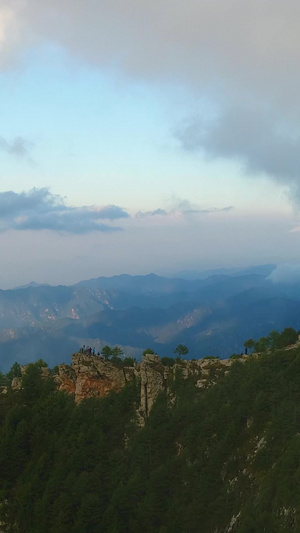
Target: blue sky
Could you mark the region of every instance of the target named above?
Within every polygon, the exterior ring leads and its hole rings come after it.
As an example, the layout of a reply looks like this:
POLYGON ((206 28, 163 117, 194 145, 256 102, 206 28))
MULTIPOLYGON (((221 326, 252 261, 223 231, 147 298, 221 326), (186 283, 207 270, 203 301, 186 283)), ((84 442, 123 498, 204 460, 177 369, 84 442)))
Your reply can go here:
POLYGON ((168 0, 162 5, 148 1, 136 2, 77 0, 42 4, 36 0, 3 0, 0 10, 0 242, 3 257, 0 278, 0 288, 6 288, 28 282, 71 283, 83 278, 124 273, 172 273, 186 268, 201 269, 269 262, 298 264, 300 187, 299 112, 300 76, 298 72, 299 40, 296 21, 300 8, 292 2, 253 0, 249 5, 237 0, 208 2, 191 0, 184 4, 168 0))

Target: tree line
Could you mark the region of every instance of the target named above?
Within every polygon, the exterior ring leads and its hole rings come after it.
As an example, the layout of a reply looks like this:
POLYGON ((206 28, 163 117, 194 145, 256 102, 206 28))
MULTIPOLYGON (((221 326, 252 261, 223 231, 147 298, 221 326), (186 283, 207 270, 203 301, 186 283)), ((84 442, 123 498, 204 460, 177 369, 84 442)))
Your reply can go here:
POLYGON ((276 330, 272 330, 268 336, 264 336, 257 340, 251 338, 245 341, 244 346, 247 350, 258 352, 265 352, 268 350, 274 351, 275 350, 284 348, 297 342, 300 332, 291 327, 286 327, 281 333, 276 330))

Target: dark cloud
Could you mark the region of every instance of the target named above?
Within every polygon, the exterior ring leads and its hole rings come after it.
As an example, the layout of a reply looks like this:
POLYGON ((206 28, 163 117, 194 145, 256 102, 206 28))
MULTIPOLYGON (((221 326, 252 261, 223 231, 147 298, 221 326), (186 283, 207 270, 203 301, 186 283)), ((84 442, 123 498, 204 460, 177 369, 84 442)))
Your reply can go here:
POLYGON ((30 141, 20 136, 16 137, 11 141, 7 141, 4 137, 0 136, 0 151, 4 152, 19 158, 26 158, 30 157, 30 151, 35 144, 30 141))
POLYGON ((34 189, 28 192, 17 193, 10 191, 0 193, 0 230, 5 231, 10 229, 21 230, 48 230, 59 231, 76 234, 81 234, 96 231, 108 232, 122 229, 102 222, 99 222, 103 220, 110 221, 129 217, 128 213, 120 207, 112 205, 101 207, 92 206, 74 207, 66 206, 63 200, 60 196, 51 194, 47 188, 41 189, 34 189))

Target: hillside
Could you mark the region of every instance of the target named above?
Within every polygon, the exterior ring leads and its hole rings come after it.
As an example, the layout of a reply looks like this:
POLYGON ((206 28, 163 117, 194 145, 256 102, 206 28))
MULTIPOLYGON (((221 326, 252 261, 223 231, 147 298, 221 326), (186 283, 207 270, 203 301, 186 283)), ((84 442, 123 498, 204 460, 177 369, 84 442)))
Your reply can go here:
POLYGON ((127 369, 112 368, 113 364, 78 353, 73 356, 72 368, 64 365, 53 373, 44 368, 41 362, 24 368, 21 385, 0 395, 0 420, 1 516, 3 531, 87 532, 174 532, 232 533, 300 531, 299 473, 300 469, 300 346, 296 345, 281 350, 253 355, 228 362, 209 359, 173 363, 155 356, 146 356, 141 363, 127 369), (99 397, 79 398, 74 403, 73 390, 79 390, 89 377, 98 375, 98 381, 107 384, 112 371, 123 377, 123 384, 114 392, 98 388, 99 397), (67 392, 56 390, 73 371, 75 389, 67 392))

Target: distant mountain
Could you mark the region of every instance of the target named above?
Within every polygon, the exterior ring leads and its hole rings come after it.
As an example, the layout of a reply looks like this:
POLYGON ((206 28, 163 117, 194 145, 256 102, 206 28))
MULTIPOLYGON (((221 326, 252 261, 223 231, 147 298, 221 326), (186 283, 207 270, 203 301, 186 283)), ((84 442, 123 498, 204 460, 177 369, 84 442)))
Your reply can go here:
POLYGON ((123 274, 125 275, 114 276, 109 278, 101 277, 89 280, 79 282, 75 286, 92 288, 93 289, 98 288, 107 289, 105 290, 113 289, 134 294, 146 294, 150 295, 157 294, 172 293, 182 291, 190 292, 196 289, 194 288, 202 286, 201 280, 190 281, 178 278, 167 278, 151 274, 140 276, 132 276, 123 274))
POLYGON ((12 290, 0 291, 0 370, 7 371, 14 361, 25 363, 44 357, 51 364, 56 364, 78 349, 83 344, 92 346, 98 351, 106 344, 122 346, 125 354, 139 358, 145 348, 150 347, 162 356, 172 356, 175 347, 180 343, 188 345, 190 358, 214 354, 223 358, 242 351, 244 342, 248 337, 259 338, 273 329, 282 329, 288 326, 300 329, 300 284, 288 285, 272 283, 269 277, 273 264, 240 270, 236 273, 210 275, 204 279, 167 278, 153 274, 142 276, 124 275, 83 281, 72 286, 32 285, 12 290))
POLYGON ((224 268, 208 270, 203 271, 191 270, 187 270, 181 271, 174 275, 170 275, 170 277, 176 277, 186 279, 188 280, 205 279, 211 276, 219 275, 232 276, 239 275, 256 274, 268 277, 277 266, 273 264, 267 264, 265 265, 252 266, 244 268, 224 268))
POLYGON ((48 286, 50 285, 46 283, 42 284, 37 283, 33 281, 32 281, 27 284, 20 286, 15 287, 15 289, 25 289, 31 287, 48 286))

